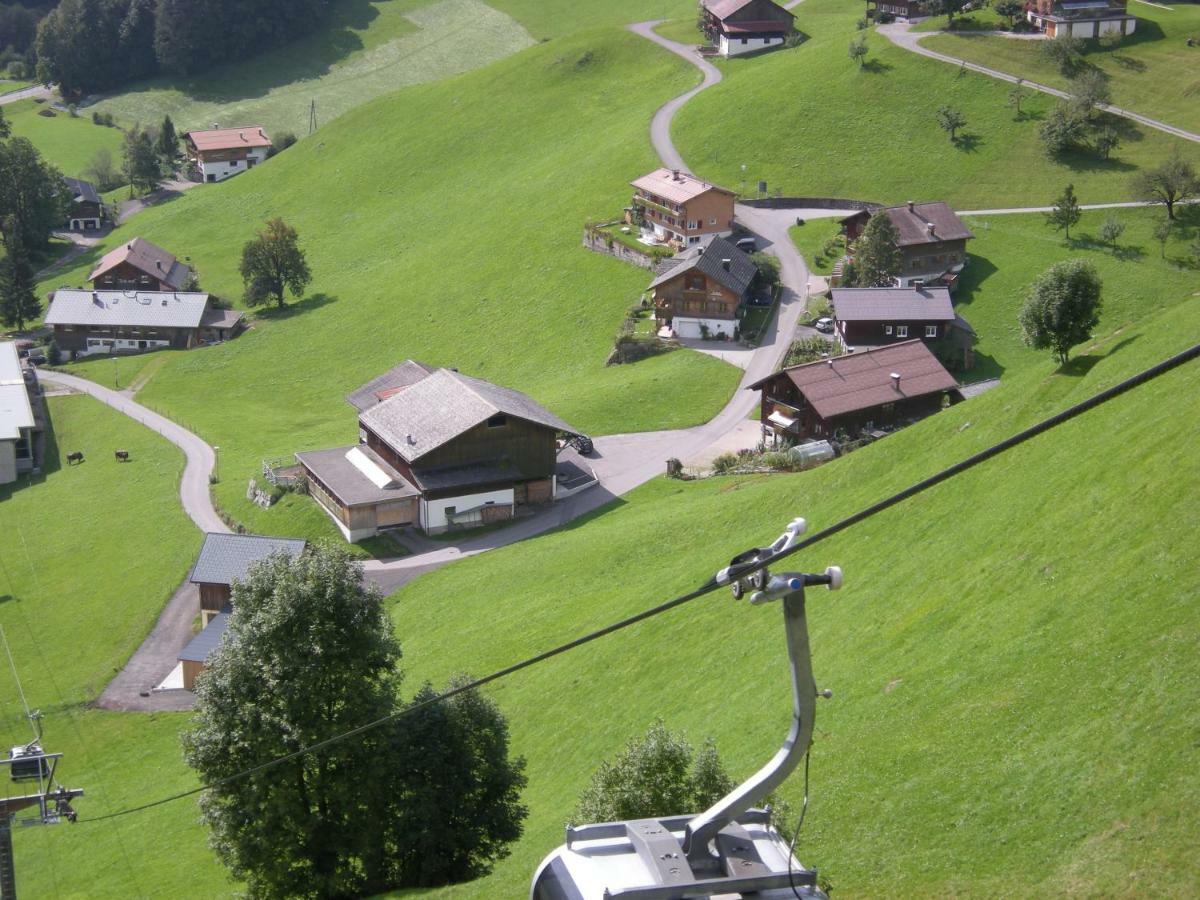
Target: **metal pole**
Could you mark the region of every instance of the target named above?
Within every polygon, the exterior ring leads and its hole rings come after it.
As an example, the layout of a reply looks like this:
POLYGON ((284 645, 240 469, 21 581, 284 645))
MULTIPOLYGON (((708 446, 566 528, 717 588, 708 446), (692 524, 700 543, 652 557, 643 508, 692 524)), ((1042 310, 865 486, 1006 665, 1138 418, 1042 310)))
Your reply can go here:
POLYGON ((11 831, 12 818, 11 814, 0 815, 0 900, 16 900, 14 855, 13 851, 11 831))

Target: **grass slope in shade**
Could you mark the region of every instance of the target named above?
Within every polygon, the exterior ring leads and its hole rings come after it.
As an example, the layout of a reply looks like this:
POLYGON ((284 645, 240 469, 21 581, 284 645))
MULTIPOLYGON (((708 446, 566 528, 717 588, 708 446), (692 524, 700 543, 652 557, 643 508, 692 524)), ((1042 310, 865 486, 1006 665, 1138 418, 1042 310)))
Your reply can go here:
POLYGON ((0 614, 32 704, 47 709, 94 700, 150 630, 166 601, 186 576, 200 544, 200 534, 179 507, 178 483, 184 460, 178 450, 157 434, 86 396, 49 398, 50 426, 45 475, 0 488, 0 529, 6 537, 0 545, 0 614), (85 454, 85 463, 65 466, 65 453, 78 450, 85 454), (113 458, 114 449, 128 449, 131 462, 121 464, 113 458))
MULTIPOLYGON (((812 766, 812 801, 798 853, 847 896, 995 896, 1019 886, 1034 893, 1185 895, 1200 879, 1194 852, 1200 794, 1189 763, 1200 718, 1199 570, 1192 551, 1200 461, 1189 449, 1195 418, 1181 413, 1200 385, 1200 366, 1192 365, 796 557, 799 569, 843 565, 848 585, 840 594, 812 593, 809 604, 818 685, 834 689, 834 700, 819 707, 812 766)), ((443 682, 457 669, 483 674, 699 585, 736 552, 774 538, 791 516, 804 515, 817 530, 1182 348, 1200 327, 1200 313, 1187 304, 1096 342, 1086 375, 1056 374, 1046 358, 1002 387, 806 475, 684 484, 656 480, 584 524, 436 572, 394 595, 394 612, 411 681, 443 682)), ((723 591, 499 683, 493 692, 512 723, 515 750, 528 758, 530 821, 513 855, 489 878, 436 896, 519 897, 540 858, 562 841, 562 827, 594 768, 660 715, 696 743, 711 734, 736 778, 748 776, 778 748, 787 729, 790 699, 779 610, 736 603, 723 591)), ((797 773, 782 791, 798 810, 803 782, 797 773)))
POLYGON ((180 131, 211 127, 214 122, 226 127, 242 124, 263 124, 271 135, 286 131, 302 136, 308 134, 310 106, 314 101, 320 127, 353 108, 397 88, 442 79, 491 63, 529 46, 534 41, 516 21, 478 0, 344 0, 334 9, 332 25, 311 37, 243 62, 223 66, 190 79, 156 79, 132 87, 94 107, 125 122, 159 123, 169 113, 180 131))
MULTIPOLYGON (((1128 10, 1138 18, 1136 32, 1114 49, 1105 49, 1094 41, 1088 42, 1085 61, 1106 75, 1114 104, 1200 134, 1200 45, 1188 47, 1187 38, 1200 39, 1200 5, 1180 3, 1167 10, 1140 3, 1130 3, 1128 10)), ((1069 81, 1044 59, 1039 43, 993 36, 962 34, 945 34, 923 39, 922 44, 930 49, 1062 89, 1069 88, 1069 81)))
POLYGON ((87 112, 73 118, 66 112, 56 110, 54 117, 39 116, 37 112, 48 108, 48 104, 39 104, 30 99, 7 105, 2 109, 14 135, 27 138, 48 162, 60 169, 65 176, 83 178, 98 150, 105 149, 109 151, 115 166, 119 167, 121 163, 122 132, 118 129, 95 125, 87 112))
POLYGON ((590 3, 577 0, 488 0, 489 4, 516 19, 538 40, 544 40, 602 27, 619 27, 638 22, 690 16, 695 20, 696 4, 691 0, 606 0, 602 2, 590 3))
MULTIPOLYGON (((314 275, 309 298, 260 315, 252 331, 222 346, 174 356, 139 393, 140 398, 222 448, 219 501, 256 532, 294 534, 291 506, 262 512, 244 499, 247 478, 259 475, 260 459, 356 441, 355 416, 343 399, 348 392, 408 356, 525 391, 588 434, 681 427, 708 420, 735 389, 739 371, 703 355, 680 351, 624 366, 603 366, 619 323, 649 282, 648 272, 580 248, 582 225, 599 210, 619 210, 630 194, 627 180, 656 166, 646 129, 655 107, 694 81, 690 66, 630 33, 615 31, 551 42, 459 80, 412 88, 358 110, 264 165, 224 184, 203 186, 166 205, 148 210, 43 288, 80 283, 103 250, 138 234, 196 263, 204 289, 236 299, 243 288, 237 270, 241 246, 268 217, 281 216, 298 230, 314 275)), ((109 384, 113 374, 102 359, 94 364, 97 380, 109 384)))
POLYGON ((942 198, 960 209, 1048 205, 1069 181, 1095 202, 1128 200, 1130 177, 1138 168, 1160 164, 1178 147, 1188 159, 1197 155, 1197 146, 1121 119, 1114 122, 1125 141, 1108 162, 1085 154, 1062 163, 1045 158, 1037 128, 1055 99, 1039 94, 1022 106, 1027 115, 1018 122, 1006 101, 1011 85, 901 50, 876 34, 869 34, 867 65, 860 68, 846 54, 861 7, 825 0, 808 0, 796 8, 797 27, 813 36, 800 47, 725 64, 726 81, 698 95, 678 113, 672 135, 681 155, 698 174, 736 190, 763 180, 786 196, 854 198, 886 203, 942 198), (960 109, 968 122, 958 146, 936 124, 936 111, 944 104, 960 109))

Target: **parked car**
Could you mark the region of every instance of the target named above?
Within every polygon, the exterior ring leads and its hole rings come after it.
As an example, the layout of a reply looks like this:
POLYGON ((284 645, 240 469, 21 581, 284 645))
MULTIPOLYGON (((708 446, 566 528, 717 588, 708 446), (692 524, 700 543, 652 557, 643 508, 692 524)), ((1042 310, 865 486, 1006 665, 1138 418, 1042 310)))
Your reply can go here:
POLYGON ((752 237, 748 237, 737 240, 734 245, 740 250, 748 254, 753 254, 757 249, 756 239, 752 237))
POLYGON ((817 331, 824 333, 832 333, 834 330, 834 320, 830 317, 821 317, 816 322, 814 326, 817 331))
POLYGON ((37 366, 46 364, 48 360, 44 353, 40 350, 31 350, 26 358, 31 365, 37 366))

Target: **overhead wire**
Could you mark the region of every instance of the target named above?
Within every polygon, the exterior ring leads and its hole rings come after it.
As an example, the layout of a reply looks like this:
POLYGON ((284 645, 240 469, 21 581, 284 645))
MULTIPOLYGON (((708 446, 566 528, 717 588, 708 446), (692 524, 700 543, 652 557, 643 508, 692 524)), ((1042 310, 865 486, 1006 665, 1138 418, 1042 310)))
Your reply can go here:
POLYGON ((1200 358, 1200 344, 1197 344, 945 469, 853 514, 772 556, 728 567, 726 577, 720 580, 715 575, 698 588, 562 644, 357 727, 188 790, 96 817, 77 819, 81 823, 94 823, 142 812, 238 781, 352 738, 464 693, 494 682, 681 606, 831 537, 933 487, 975 467, 1195 359, 1200 358))

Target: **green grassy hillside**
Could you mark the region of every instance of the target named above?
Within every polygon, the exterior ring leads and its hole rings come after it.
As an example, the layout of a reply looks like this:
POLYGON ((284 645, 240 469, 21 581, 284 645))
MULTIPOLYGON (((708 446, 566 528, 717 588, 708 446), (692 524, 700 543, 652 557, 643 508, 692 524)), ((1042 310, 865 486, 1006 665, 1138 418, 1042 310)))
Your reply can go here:
POLYGON ((555 38, 602 26, 614 27, 644 21, 691 15, 694 19, 696 4, 691 0, 607 0, 597 3, 582 3, 577 0, 488 0, 489 4, 518 20, 539 40, 555 38))
POLYGON ((1062 162, 1047 160, 1037 135, 1039 122, 1055 100, 1040 94, 1022 107, 1027 114, 1018 122, 1006 99, 1012 86, 901 50, 876 34, 869 34, 867 64, 860 69, 846 54, 861 7, 828 0, 807 0, 796 9, 797 26, 813 38, 796 49, 726 64, 726 81, 693 99, 676 117, 672 133, 678 149, 694 171, 737 190, 752 190, 760 178, 786 195, 850 197, 883 202, 903 202, 909 199, 943 199, 960 208, 1047 205, 1069 181, 1096 202, 1128 200, 1128 180, 1137 167, 1160 164, 1178 146, 1190 159, 1197 156, 1196 146, 1123 120, 1114 122, 1125 141, 1108 162, 1085 155, 1062 162), (937 126, 935 113, 944 104, 960 109, 967 119, 966 140, 955 146, 937 126))
POLYGON ((324 125, 351 109, 381 95, 406 86, 438 80, 489 64, 533 44, 532 38, 516 21, 479 0, 342 0, 333 8, 331 25, 312 36, 276 50, 187 79, 160 78, 136 85, 94 107, 124 122, 158 123, 169 113, 179 130, 246 124, 263 124, 270 134, 287 131, 303 136, 309 132, 310 103, 315 101, 319 125, 324 125))
MULTIPOLYGON (((1189 449, 1200 370, 1196 364, 813 549, 798 563, 806 569, 843 564, 848 585, 840 595, 815 594, 810 605, 818 682, 836 693, 819 711, 812 772, 813 800, 799 852, 848 896, 990 896, 1020 889, 1039 895, 1185 895, 1200 878, 1193 849, 1199 795, 1187 763, 1200 717, 1194 686, 1200 674, 1200 574, 1191 551, 1200 463, 1189 449)), ((765 479, 722 479, 692 484, 658 481, 573 529, 439 571, 394 596, 394 612, 413 683, 464 669, 480 674, 695 586, 740 549, 772 539, 789 517, 802 513, 818 529, 1190 343, 1200 319, 1192 303, 1124 326, 1098 340, 1071 374, 1055 373, 1048 358, 1033 362, 996 390, 813 473, 765 479)), ((737 776, 747 776, 779 746, 790 708, 778 611, 735 604, 724 591, 508 680, 493 692, 512 720, 516 749, 528 757, 530 819, 524 841, 491 878, 438 896, 518 896, 541 856, 562 841, 561 827, 593 769, 659 715, 697 741, 712 734, 737 776)), ((798 776, 783 791, 795 805, 802 794, 798 776)))
MULTIPOLYGON (((1131 3, 1128 11, 1139 18, 1135 33, 1114 49, 1106 49, 1094 41, 1087 44, 1085 61, 1106 75, 1115 104, 1200 134, 1200 46, 1187 46, 1187 38, 1200 39, 1200 6, 1180 2, 1168 9, 1144 3, 1131 3)), ((1037 43, 965 33, 926 38, 922 43, 931 49, 982 64, 1038 82, 1065 89, 1070 85, 1052 64, 1046 63, 1037 43)))
MULTIPOLYGON (((656 107, 694 78, 686 64, 621 30, 550 42, 478 74, 410 89, 368 105, 262 167, 221 185, 207 185, 140 216, 113 234, 108 247, 138 234, 194 261, 206 289, 236 300, 242 291, 237 268, 241 245, 266 218, 279 215, 298 228, 315 276, 309 297, 284 311, 263 313, 249 333, 224 346, 176 356, 142 389, 139 398, 196 429, 222 451, 220 501, 257 530, 332 533, 315 513, 293 522, 286 506, 262 513, 244 500, 246 478, 257 473, 260 458, 354 441, 356 419, 342 398, 354 387, 408 356, 523 389, 584 431, 601 433, 692 425, 712 416, 737 384, 738 370, 702 355, 680 352, 625 366, 603 367, 623 313, 650 280, 647 272, 580 248, 584 220, 607 211, 617 214, 628 198, 628 180, 655 166, 645 127, 656 107)), ((44 287, 82 282, 102 247, 44 287)), ((91 363, 101 381, 111 379, 111 362, 91 363)))
POLYGON ((48 104, 40 104, 32 100, 26 100, 4 106, 4 114, 14 135, 26 138, 32 142, 44 158, 68 176, 83 177, 100 149, 108 150, 115 165, 119 168, 121 161, 122 134, 119 129, 94 125, 89 114, 82 113, 77 117, 71 117, 68 113, 56 110, 54 117, 40 116, 38 112, 48 108, 48 104))

